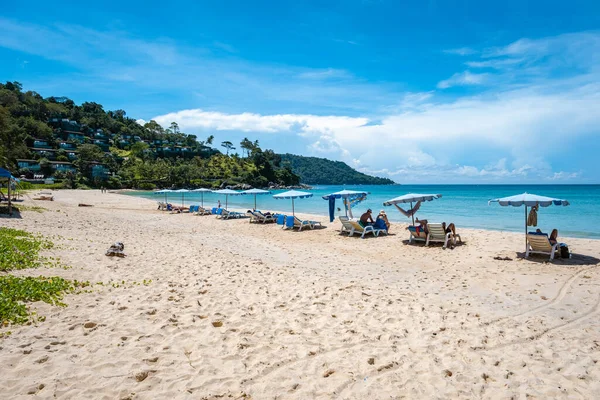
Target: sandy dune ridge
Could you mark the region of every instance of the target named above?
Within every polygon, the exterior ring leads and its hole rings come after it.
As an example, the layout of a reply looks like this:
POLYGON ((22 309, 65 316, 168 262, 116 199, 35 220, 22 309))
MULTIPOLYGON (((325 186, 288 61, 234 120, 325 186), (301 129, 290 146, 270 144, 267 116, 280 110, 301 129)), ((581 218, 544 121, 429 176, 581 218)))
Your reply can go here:
POLYGON ((93 286, 93 292, 66 296, 66 309, 37 303, 37 311, 48 319, 34 326, 10 327, 12 335, 0 341, 0 392, 3 398, 92 398, 96 399, 223 398, 370 398, 600 398, 600 294, 599 275, 600 240, 566 239, 575 257, 548 263, 544 257, 522 260, 523 236, 513 233, 458 229, 466 243, 453 249, 404 244, 408 236, 403 225, 393 225, 390 237, 362 239, 339 236, 339 224, 323 221, 326 229, 288 233, 273 225, 248 224, 248 220, 219 221, 213 217, 160 213, 150 200, 97 191, 59 191, 54 202, 35 202, 50 210, 42 213, 24 211, 21 219, 0 219, 0 224, 52 236, 59 247, 50 252, 72 268, 16 271, 15 275, 52 275, 104 284, 93 286), (106 257, 103 252, 116 240, 125 242, 126 259, 106 257), (78 203, 94 204, 89 208, 76 207, 78 203), (513 260, 494 260, 499 255, 513 260))

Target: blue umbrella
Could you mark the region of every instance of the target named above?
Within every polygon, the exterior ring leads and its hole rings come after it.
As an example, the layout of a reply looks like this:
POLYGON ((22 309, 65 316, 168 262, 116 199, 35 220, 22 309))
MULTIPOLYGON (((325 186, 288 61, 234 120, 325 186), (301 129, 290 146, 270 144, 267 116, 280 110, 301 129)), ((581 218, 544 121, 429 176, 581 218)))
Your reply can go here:
POLYGON ((166 189, 162 189, 164 190, 159 190, 154 192, 155 195, 160 194, 165 194, 165 203, 167 203, 167 194, 173 192, 172 190, 166 189))
POLYGON ((223 189, 214 191, 212 193, 223 194, 226 196, 226 205, 225 209, 227 210, 228 200, 228 196, 231 195, 242 195, 243 193, 241 192, 229 189, 223 189))
MULTIPOLYGON (((347 207, 345 207, 346 216, 348 216, 348 212, 351 211, 351 201, 364 197, 362 200, 358 200, 358 202, 364 200, 369 192, 362 191, 346 190, 336 192, 321 197, 325 200, 329 200, 330 204, 330 222, 332 222, 334 218, 334 214, 333 209, 335 206, 334 199, 338 199, 351 200, 347 202, 347 207)), ((346 201, 344 204, 346 205, 346 201)))
POLYGON ((182 208, 184 204, 184 197, 185 193, 187 193, 191 191, 187 189, 178 189, 180 190, 175 190, 172 192, 177 193, 181 193, 182 195, 182 208))
POLYGON ((276 199, 291 199, 292 201, 292 206, 293 216, 295 216, 294 201, 294 199, 299 198, 301 199, 306 198, 312 197, 313 195, 312 193, 293 190, 292 190, 284 192, 272 196, 276 199))
POLYGON ((200 192, 201 194, 201 204, 203 208, 203 194, 206 192, 212 192, 212 190, 210 189, 202 188, 198 188, 200 189, 195 189, 191 191, 194 192, 200 192))
POLYGON ((266 190, 253 188, 253 189, 246 190, 241 193, 245 194, 249 194, 254 195, 254 210, 256 210, 256 196, 259 195, 267 194, 271 193, 270 191, 266 190))
MULTIPOLYGON (((547 207, 552 205, 563 206, 568 206, 570 203, 566 200, 553 198, 531 194, 525 192, 525 193, 517 195, 501 198, 489 200, 488 203, 496 202, 503 206, 508 206, 519 207, 525 204, 525 235, 527 235, 527 206, 532 207, 538 205, 543 207, 547 207)), ((526 239, 526 249, 527 247, 527 237, 526 239)))
MULTIPOLYGON (((411 193, 394 198, 383 203, 384 206, 388 206, 398 204, 405 204, 409 203, 412 210, 413 207, 413 203, 419 201, 423 202, 424 201, 431 201, 435 199, 441 198, 443 196, 440 194, 420 194, 411 193)), ((412 216, 412 223, 414 226, 414 213, 410 216, 412 216)))

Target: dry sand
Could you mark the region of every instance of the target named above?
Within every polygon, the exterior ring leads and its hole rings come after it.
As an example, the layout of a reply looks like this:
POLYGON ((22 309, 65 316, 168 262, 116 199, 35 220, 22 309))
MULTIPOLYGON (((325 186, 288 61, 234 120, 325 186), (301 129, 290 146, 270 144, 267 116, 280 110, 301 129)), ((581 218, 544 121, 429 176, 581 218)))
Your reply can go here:
POLYGON ((196 399, 237 398, 270 399, 354 398, 358 399, 399 398, 600 398, 600 303, 599 268, 600 240, 566 239, 575 257, 548 263, 546 256, 522 260, 523 236, 515 233, 469 230, 459 231, 466 243, 453 249, 407 245, 405 227, 395 224, 389 237, 363 239, 340 236, 338 223, 325 223, 326 229, 298 232, 282 231, 278 226, 249 224, 247 220, 228 220, 156 211, 154 201, 96 191, 59 191, 54 202, 35 202, 50 210, 43 213, 24 211, 21 219, 0 219, 0 224, 52 236, 61 247, 51 251, 72 269, 47 268, 19 271, 15 275, 54 275, 97 283, 90 293, 66 296, 66 308, 35 304, 37 311, 48 319, 35 325, 8 328, 13 334, 0 341, 1 398, 145 399, 182 398, 196 399), (114 241, 123 241, 128 256, 123 259, 105 257, 104 252, 114 241), (94 204, 92 208, 79 208, 78 203, 94 204), (496 255, 513 260, 495 260, 496 255))

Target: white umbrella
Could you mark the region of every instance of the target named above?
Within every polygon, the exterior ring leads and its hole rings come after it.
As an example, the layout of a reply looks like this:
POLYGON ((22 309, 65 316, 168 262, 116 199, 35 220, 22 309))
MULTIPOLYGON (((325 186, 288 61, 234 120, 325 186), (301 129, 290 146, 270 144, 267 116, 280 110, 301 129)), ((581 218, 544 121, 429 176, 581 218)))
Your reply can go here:
MULTIPOLYGON (((351 200, 347 201, 347 207, 345 207, 346 217, 349 211, 352 218, 351 201, 352 201, 363 196, 366 198, 366 195, 370 193, 364 191, 344 190, 341 191, 322 196, 323 200, 328 200, 332 198, 337 199, 351 200)), ((333 222, 333 211, 334 210, 330 209, 330 218, 333 222)))
MULTIPOLYGON (((410 204, 411 210, 413 207, 413 203, 416 202, 431 201, 435 199, 441 198, 443 196, 440 194, 420 194, 411 193, 394 198, 383 203, 384 206, 387 206, 399 204, 410 204)), ((412 216, 412 222, 414 226, 414 213, 410 216, 412 216)))
POLYGON ((256 210, 256 196, 259 195, 267 194, 271 193, 270 191, 261 189, 257 189, 253 188, 253 189, 246 190, 241 193, 245 194, 249 194, 254 195, 254 210, 256 210))
POLYGON ((172 191, 174 193, 181 193, 182 195, 182 208, 184 205, 184 197, 185 193, 187 193, 191 191, 187 189, 181 189, 172 191))
POLYGON ((507 197, 489 200, 488 205, 494 202, 498 202, 502 206, 508 206, 519 207, 525 204, 525 226, 526 248, 527 250, 527 206, 532 207, 538 205, 542 207, 547 207, 551 205, 564 206, 568 206, 570 203, 566 200, 553 198, 532 194, 526 193, 507 197))
POLYGON ((174 191, 167 189, 162 189, 164 190, 159 190, 154 192, 155 196, 157 194, 165 194, 165 203, 167 203, 167 195, 168 193, 172 193, 174 191))
POLYGON ((304 198, 308 198, 313 196, 313 194, 312 193, 293 190, 292 190, 284 192, 272 196, 277 199, 291 199, 292 201, 292 206, 293 216, 295 216, 294 201, 294 199, 299 198, 303 199, 304 198))
POLYGON ((198 188, 200 189, 195 189, 191 191, 194 192, 200 192, 201 194, 201 202, 203 208, 203 194, 206 192, 212 192, 212 190, 210 189, 202 188, 198 188))
POLYGON ((226 196, 226 205, 225 209, 227 210, 228 200, 228 196, 231 195, 242 195, 242 192, 234 191, 236 190, 226 189, 223 189, 214 191, 212 193, 223 194, 226 196))

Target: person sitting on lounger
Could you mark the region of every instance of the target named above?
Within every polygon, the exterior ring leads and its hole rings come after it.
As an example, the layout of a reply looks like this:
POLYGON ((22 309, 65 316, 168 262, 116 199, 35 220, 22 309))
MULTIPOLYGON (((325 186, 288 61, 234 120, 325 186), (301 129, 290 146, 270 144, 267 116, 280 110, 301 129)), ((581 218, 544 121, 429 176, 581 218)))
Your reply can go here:
POLYGON ((372 210, 370 209, 368 209, 365 213, 361 215, 360 219, 360 223, 361 223, 363 227, 366 226, 374 224, 375 221, 373 220, 372 215, 372 210))
POLYGON ((445 233, 452 233, 453 236, 457 235, 456 234, 456 230, 454 222, 447 225, 446 224, 445 222, 442 222, 442 226, 444 230, 445 233))
POLYGON ((553 229, 551 232, 549 239, 549 242, 553 245, 557 243, 558 230, 557 229, 553 229))
POLYGON ((376 219, 376 220, 380 220, 381 219, 385 223, 386 229, 388 231, 391 225, 384 210, 381 210, 379 214, 376 219))

